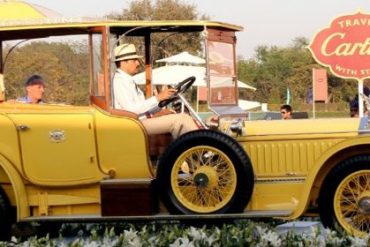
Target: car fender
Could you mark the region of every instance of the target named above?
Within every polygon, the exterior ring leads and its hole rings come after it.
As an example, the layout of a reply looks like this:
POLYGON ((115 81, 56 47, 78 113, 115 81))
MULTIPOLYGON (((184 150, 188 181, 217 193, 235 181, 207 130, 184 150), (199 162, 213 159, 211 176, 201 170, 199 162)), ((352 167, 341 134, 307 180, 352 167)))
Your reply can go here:
POLYGON ((301 196, 300 202, 290 218, 296 218, 303 214, 308 204, 312 189, 315 183, 320 177, 320 171, 324 171, 326 169, 332 168, 327 166, 333 165, 333 163, 329 160, 334 157, 339 153, 354 147, 364 145, 370 145, 370 136, 366 135, 362 136, 364 137, 358 136, 353 137, 337 143, 330 148, 322 155, 318 158, 310 172, 307 174, 307 178, 306 183, 302 191, 301 196))
POLYGON ((1 154, 0 155, 0 168, 4 170, 11 184, 15 197, 16 204, 17 210, 17 219, 19 220, 29 216, 29 208, 25 186, 25 185, 21 176, 17 170, 15 168, 14 164, 11 163, 6 157, 1 154))

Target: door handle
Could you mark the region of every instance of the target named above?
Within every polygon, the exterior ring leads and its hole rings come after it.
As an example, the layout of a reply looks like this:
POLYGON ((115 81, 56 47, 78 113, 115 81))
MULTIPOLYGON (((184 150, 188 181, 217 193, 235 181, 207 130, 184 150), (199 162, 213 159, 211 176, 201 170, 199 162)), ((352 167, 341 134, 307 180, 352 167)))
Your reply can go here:
POLYGON ((26 131, 30 129, 30 127, 26 125, 19 125, 15 128, 19 131, 26 131))

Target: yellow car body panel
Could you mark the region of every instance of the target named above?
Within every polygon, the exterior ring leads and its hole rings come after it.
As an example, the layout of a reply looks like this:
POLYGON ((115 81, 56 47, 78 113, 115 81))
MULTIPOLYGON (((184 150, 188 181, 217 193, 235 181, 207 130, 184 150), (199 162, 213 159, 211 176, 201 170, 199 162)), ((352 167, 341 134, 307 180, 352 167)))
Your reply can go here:
POLYGON ((16 127, 12 121, 8 116, 4 114, 0 114, 0 125, 2 126, 0 129, 0 135, 1 139, 0 146, 0 155, 2 155, 13 164, 14 164, 14 168, 21 172, 21 168, 22 170, 18 142, 18 134, 16 130, 16 127))
POLYGON ((358 118, 341 118, 339 119, 303 119, 281 120, 269 120, 245 121, 245 134, 248 138, 259 137, 267 138, 270 137, 275 139, 279 136, 282 136, 283 139, 293 138, 289 135, 308 135, 310 136, 315 135, 318 139, 322 136, 329 135, 335 135, 341 133, 357 133, 359 127, 360 121, 358 118))
POLYGON ((6 121, 10 122, 9 118, 13 122, 13 126, 9 125, 12 131, 8 130, 7 135, 14 134, 8 138, 14 142, 12 150, 17 150, 18 146, 14 141, 17 140, 14 129, 18 128, 20 157, 17 162, 16 153, 11 157, 15 164, 22 163, 21 169, 25 178, 34 184, 53 186, 66 186, 86 184, 99 182, 105 177, 134 178, 146 178, 151 177, 147 155, 147 143, 142 125, 136 120, 126 117, 112 116, 97 110, 93 107, 80 107, 57 105, 44 105, 10 104, 5 109, 8 117, 6 121))
POLYGON ((278 120, 244 121, 244 135, 237 137, 238 142, 243 146, 250 158, 255 174, 255 186, 252 198, 248 209, 255 210, 292 210, 291 218, 295 218, 302 214, 307 205, 311 189, 319 169, 324 165, 325 161, 339 151, 349 146, 359 144, 359 131, 360 119, 306 119, 302 120, 278 120))
MULTIPOLYGON (((19 135, 20 148, 20 152, 22 160, 22 169, 26 178, 32 183, 42 185, 64 185, 62 186, 98 182, 103 177, 98 168, 95 145, 95 140, 93 122, 93 111, 89 108, 77 108, 66 106, 47 107, 43 105, 39 105, 28 110, 24 109, 20 112, 14 111, 7 114, 17 127, 19 135), (60 113, 62 108, 67 108, 64 113, 60 113)), ((19 105, 19 110, 27 106, 19 105)))
POLYGON ((7 191, 9 195, 13 195, 15 197, 10 196, 11 201, 13 204, 11 205, 17 205, 17 219, 19 220, 28 217, 30 214, 29 202, 27 196, 25 181, 23 180, 19 171, 17 171, 13 163, 11 163, 8 159, 1 155, 0 156, 0 170, 4 171, 4 172, 7 177, 3 178, 4 174, 0 177, 0 182, 8 184, 10 181, 11 188, 7 191))
POLYGON ((101 112, 97 111, 95 116, 96 134, 98 149, 100 164, 103 171, 110 174, 115 178, 150 178, 151 176, 149 165, 150 165, 147 152, 147 140, 143 126, 136 120, 131 118, 108 115, 101 112))

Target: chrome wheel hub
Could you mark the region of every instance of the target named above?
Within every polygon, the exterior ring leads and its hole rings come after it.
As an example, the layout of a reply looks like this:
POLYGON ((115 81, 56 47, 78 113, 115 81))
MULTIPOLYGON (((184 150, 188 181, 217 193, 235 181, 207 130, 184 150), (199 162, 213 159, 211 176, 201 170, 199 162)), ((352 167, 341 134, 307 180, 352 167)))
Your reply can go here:
POLYGON ((370 214, 370 197, 366 196, 362 198, 358 201, 358 206, 361 213, 368 214, 370 214))

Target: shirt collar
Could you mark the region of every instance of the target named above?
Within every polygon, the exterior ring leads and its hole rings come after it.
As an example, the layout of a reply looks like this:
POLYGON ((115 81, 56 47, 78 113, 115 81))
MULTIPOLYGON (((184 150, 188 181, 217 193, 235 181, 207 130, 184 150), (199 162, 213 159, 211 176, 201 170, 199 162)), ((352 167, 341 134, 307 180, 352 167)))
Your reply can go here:
POLYGON ((129 81, 137 87, 137 85, 135 81, 133 76, 129 75, 128 73, 118 68, 117 71, 117 72, 123 76, 130 78, 130 79, 129 81))

